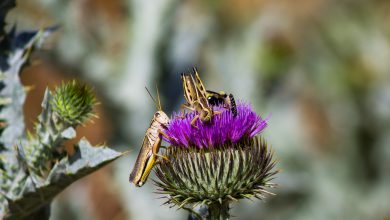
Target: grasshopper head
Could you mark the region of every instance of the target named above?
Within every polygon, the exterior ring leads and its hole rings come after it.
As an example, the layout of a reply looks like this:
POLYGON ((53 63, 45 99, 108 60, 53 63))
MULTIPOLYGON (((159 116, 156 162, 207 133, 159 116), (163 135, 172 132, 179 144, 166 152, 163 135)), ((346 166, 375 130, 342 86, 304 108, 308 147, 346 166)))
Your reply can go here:
POLYGON ((170 120, 168 116, 167 116, 165 112, 161 111, 157 111, 154 115, 154 120, 161 124, 161 125, 165 127, 168 126, 170 120))

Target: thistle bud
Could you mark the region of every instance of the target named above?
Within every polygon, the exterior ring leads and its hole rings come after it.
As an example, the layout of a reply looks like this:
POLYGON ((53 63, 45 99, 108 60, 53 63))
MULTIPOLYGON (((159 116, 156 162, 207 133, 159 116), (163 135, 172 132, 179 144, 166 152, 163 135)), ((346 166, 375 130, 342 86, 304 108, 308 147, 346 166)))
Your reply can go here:
POLYGON ((58 115, 61 120, 70 125, 77 125, 82 124, 86 120, 92 116, 95 116, 92 112, 93 107, 97 102, 94 96, 93 92, 91 88, 85 84, 82 84, 74 80, 69 83, 64 83, 59 87, 55 90, 51 104, 54 112, 58 115))

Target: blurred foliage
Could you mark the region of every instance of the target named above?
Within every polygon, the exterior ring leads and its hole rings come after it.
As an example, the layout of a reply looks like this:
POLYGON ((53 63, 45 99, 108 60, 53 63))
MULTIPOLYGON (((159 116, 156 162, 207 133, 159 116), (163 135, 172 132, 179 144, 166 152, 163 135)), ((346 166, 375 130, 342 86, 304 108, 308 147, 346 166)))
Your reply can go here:
MULTIPOLYGON (((23 31, 17 32, 15 25, 10 31, 2 30, 0 37, 1 53, 0 64, 0 118, 1 122, 0 143, 0 219, 48 219, 50 215, 50 204, 54 197, 72 183, 108 163, 120 157, 123 154, 102 146, 94 147, 85 139, 81 140, 75 147, 73 152, 65 152, 64 142, 76 136, 76 127, 93 115, 92 110, 96 102, 93 92, 90 88, 75 81, 63 85, 57 89, 53 96, 47 88, 42 105, 43 109, 36 127, 35 133, 26 136, 23 114, 23 106, 28 88, 23 86, 20 79, 20 74, 23 68, 29 63, 32 52, 43 44, 44 39, 56 29, 54 28, 47 28, 36 31, 23 31)), ((0 28, 4 28, 6 13, 15 5, 13 1, 6 1, 1 3, 0 28)))
MULTIPOLYGON (((390 192, 388 188, 390 181, 390 140, 389 136, 390 126, 390 29, 388 23, 390 13, 390 2, 382 0, 343 0, 339 1, 327 0, 269 1, 265 0, 196 1, 159 0, 154 2, 131 0, 105 1, 101 0, 69 1, 34 0, 20 2, 20 8, 11 15, 21 25, 35 27, 39 24, 61 23, 62 27, 53 45, 53 52, 43 55, 44 62, 66 75, 79 75, 97 88, 114 130, 111 142, 118 146, 131 146, 137 152, 154 107, 142 87, 152 87, 157 80, 162 92, 162 106, 168 113, 183 101, 179 74, 197 65, 207 87, 216 91, 223 90, 233 93, 237 99, 250 100, 257 111, 273 115, 265 134, 280 160, 279 166, 283 171, 276 180, 280 187, 276 196, 263 203, 241 203, 231 213, 239 219, 383 219, 390 216, 390 192)), ((133 189, 127 181, 128 174, 135 157, 135 153, 127 160, 117 161, 114 173, 101 178, 108 178, 110 183, 105 186, 110 191, 115 184, 114 200, 126 207, 126 214, 120 216, 135 219, 179 219, 182 212, 175 213, 159 205, 164 201, 157 201, 147 185, 141 189, 133 189)), ((106 215, 97 204, 98 199, 88 193, 81 202, 74 201, 81 195, 70 192, 54 206, 53 218, 60 219, 61 207, 67 207, 68 212, 80 218, 98 218, 106 215)), ((78 186, 88 190, 89 184, 78 186)))

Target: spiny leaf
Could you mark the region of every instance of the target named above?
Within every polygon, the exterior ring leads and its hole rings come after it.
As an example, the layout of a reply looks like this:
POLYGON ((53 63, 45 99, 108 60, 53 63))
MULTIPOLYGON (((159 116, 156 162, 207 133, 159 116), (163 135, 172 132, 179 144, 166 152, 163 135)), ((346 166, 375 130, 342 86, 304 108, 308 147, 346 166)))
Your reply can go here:
POLYGON ((54 30, 50 28, 37 31, 16 33, 14 29, 1 40, 0 67, 1 82, 0 83, 0 98, 8 101, 1 108, 0 120, 4 120, 6 122, 6 126, 0 135, 0 142, 5 149, 11 150, 17 144, 17 140, 21 138, 24 134, 24 129, 23 106, 25 99, 25 92, 21 83, 19 75, 22 67, 28 60, 30 55, 34 48, 39 47, 44 39, 54 30), (5 38, 10 39, 10 42, 4 42, 5 38), (17 40, 23 36, 23 40, 17 40), (8 49, 2 47, 6 45, 7 45, 8 49))
POLYGON ((26 181, 23 187, 23 194, 16 198, 11 198, 8 202, 8 209, 6 213, 6 219, 20 219, 51 202, 54 197, 72 183, 77 180, 91 173, 99 168, 123 155, 123 154, 106 147, 102 146, 97 147, 91 146, 87 140, 82 139, 76 147, 77 151, 73 156, 64 158, 55 165, 48 177, 44 182, 35 182, 30 180, 26 181))
POLYGON ((5 22, 5 18, 8 13, 16 4, 15 5, 15 0, 2 0, 0 3, 0 43, 3 36, 4 36, 5 32, 4 28, 6 23, 5 22))

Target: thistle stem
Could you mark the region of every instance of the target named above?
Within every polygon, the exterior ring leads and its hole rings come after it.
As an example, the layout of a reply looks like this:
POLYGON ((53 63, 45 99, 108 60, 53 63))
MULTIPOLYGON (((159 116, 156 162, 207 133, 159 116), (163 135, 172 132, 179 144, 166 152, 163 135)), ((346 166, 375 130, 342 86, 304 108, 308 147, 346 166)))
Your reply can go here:
POLYGON ((190 213, 188 220, 197 220, 195 219, 201 220, 228 220, 230 216, 229 211, 229 202, 225 201, 221 203, 216 202, 209 205, 203 205, 198 207, 193 211, 197 213, 196 217, 193 213, 190 213))
POLYGON ((208 212, 209 210, 209 216, 208 214, 207 220, 225 220, 229 219, 230 215, 229 214, 229 203, 228 201, 224 201, 221 203, 213 203, 208 206, 209 207, 208 212))

